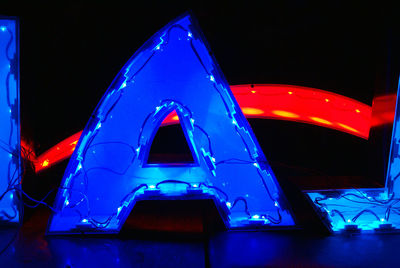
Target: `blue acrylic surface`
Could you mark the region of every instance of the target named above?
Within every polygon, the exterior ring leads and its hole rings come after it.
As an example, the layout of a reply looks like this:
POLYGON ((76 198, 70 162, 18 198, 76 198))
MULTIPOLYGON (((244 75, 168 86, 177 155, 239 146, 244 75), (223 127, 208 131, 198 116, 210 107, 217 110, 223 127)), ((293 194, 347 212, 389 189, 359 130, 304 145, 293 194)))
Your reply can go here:
POLYGON ((314 204, 329 220, 332 230, 336 232, 346 231, 353 232, 367 231, 382 232, 391 232, 400 230, 400 180, 398 180, 400 173, 400 154, 399 150, 400 130, 400 109, 399 104, 400 82, 397 96, 397 100, 395 118, 393 124, 392 138, 386 182, 385 188, 377 189, 353 189, 343 190, 315 191, 307 193, 314 204))
POLYGON ((290 226, 294 223, 281 190, 251 129, 235 99, 224 77, 191 16, 184 16, 172 22, 157 33, 140 48, 121 70, 99 104, 82 135, 66 170, 56 201, 56 213, 52 214, 48 233, 78 233, 119 232, 137 200, 161 199, 213 199, 228 228, 290 226), (175 109, 195 162, 190 164, 149 164, 147 160, 153 139, 163 119, 175 109))
POLYGON ((19 96, 18 41, 18 22, 14 19, 0 18, 0 126, 0 220, 0 224, 17 223, 20 221, 19 201, 20 169, 20 135, 19 112, 19 96))

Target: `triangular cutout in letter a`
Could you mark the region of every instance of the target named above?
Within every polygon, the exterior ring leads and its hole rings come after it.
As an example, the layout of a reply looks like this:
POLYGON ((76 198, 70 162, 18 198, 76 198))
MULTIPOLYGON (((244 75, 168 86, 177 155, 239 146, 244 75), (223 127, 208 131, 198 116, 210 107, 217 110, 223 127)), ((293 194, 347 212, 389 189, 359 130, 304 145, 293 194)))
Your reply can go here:
POLYGON ((146 163, 147 165, 156 164, 165 164, 177 166, 181 166, 191 164, 197 164, 200 162, 195 153, 194 155, 194 145, 191 140, 188 133, 185 128, 180 125, 180 121, 176 111, 173 111, 167 116, 161 124, 166 125, 165 121, 170 118, 174 120, 174 123, 179 123, 176 125, 155 129, 156 131, 148 154, 146 163))
POLYGON ((204 39, 191 17, 187 15, 172 22, 153 36, 125 65, 103 97, 83 133, 68 166, 56 199, 57 212, 52 215, 48 233, 118 233, 137 200, 158 199, 213 199, 227 228, 242 228, 286 226, 295 225, 287 203, 258 143, 204 39), (196 163, 187 165, 147 164, 147 158, 155 132, 165 117, 175 109, 196 163))

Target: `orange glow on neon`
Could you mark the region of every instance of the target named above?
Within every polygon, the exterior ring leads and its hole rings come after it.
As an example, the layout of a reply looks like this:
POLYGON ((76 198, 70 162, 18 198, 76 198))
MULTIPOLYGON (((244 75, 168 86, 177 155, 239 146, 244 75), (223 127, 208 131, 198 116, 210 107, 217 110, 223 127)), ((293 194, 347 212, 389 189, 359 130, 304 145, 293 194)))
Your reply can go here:
POLYGON ((359 132, 357 130, 347 125, 341 123, 337 123, 338 125, 350 131, 355 132, 359 132))
POLYGON ((299 118, 300 116, 294 113, 286 111, 280 110, 274 110, 273 109, 272 114, 276 115, 280 117, 293 118, 299 118))
POLYGON ((246 115, 260 115, 264 113, 264 111, 260 109, 249 107, 242 107, 242 112, 246 115))
POLYGON ((323 124, 331 125, 333 124, 329 121, 321 118, 315 117, 310 117, 310 119, 316 122, 323 124))

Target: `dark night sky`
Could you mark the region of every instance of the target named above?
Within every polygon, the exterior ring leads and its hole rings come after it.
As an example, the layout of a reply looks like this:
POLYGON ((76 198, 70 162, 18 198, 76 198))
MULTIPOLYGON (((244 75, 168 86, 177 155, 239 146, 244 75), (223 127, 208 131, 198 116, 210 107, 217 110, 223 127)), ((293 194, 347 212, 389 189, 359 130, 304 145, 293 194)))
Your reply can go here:
POLYGON ((34 142, 38 154, 83 128, 98 102, 122 66, 147 39, 171 20, 189 9, 196 16, 221 68, 230 84, 253 83, 275 83, 307 86, 332 91, 370 104, 375 92, 395 91, 399 72, 400 52, 394 50, 400 47, 399 26, 394 7, 381 5, 370 5, 360 1, 327 1, 323 4, 306 1, 264 1, 263 6, 247 1, 221 1, 217 3, 193 2, 141 1, 139 5, 133 1, 120 1, 69 2, 53 1, 49 3, 12 1, 2 3, 0 14, 20 17, 21 58, 21 116, 23 137, 34 142))

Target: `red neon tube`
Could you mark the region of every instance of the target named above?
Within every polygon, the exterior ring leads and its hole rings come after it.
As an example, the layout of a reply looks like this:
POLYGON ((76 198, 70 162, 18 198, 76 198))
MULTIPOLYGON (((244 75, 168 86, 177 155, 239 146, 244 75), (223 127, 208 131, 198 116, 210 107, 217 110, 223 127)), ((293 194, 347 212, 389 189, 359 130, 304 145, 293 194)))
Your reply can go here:
MULTIPOLYGON (((368 140, 371 123, 371 107, 353 99, 327 91, 306 87, 287 85, 260 84, 258 85, 235 85, 231 86, 232 91, 243 112, 247 118, 258 118, 286 120, 312 124, 333 129, 363 138, 368 140)), ((82 132, 79 132, 54 146, 36 158, 35 164, 36 172, 43 170, 69 157, 73 152, 82 132)), ((171 114, 164 120, 162 125, 170 125, 178 122, 178 118, 175 114, 171 114)), ((374 125, 380 124, 384 121, 392 122, 394 114, 390 113, 385 115, 382 120, 374 121, 374 125)))

